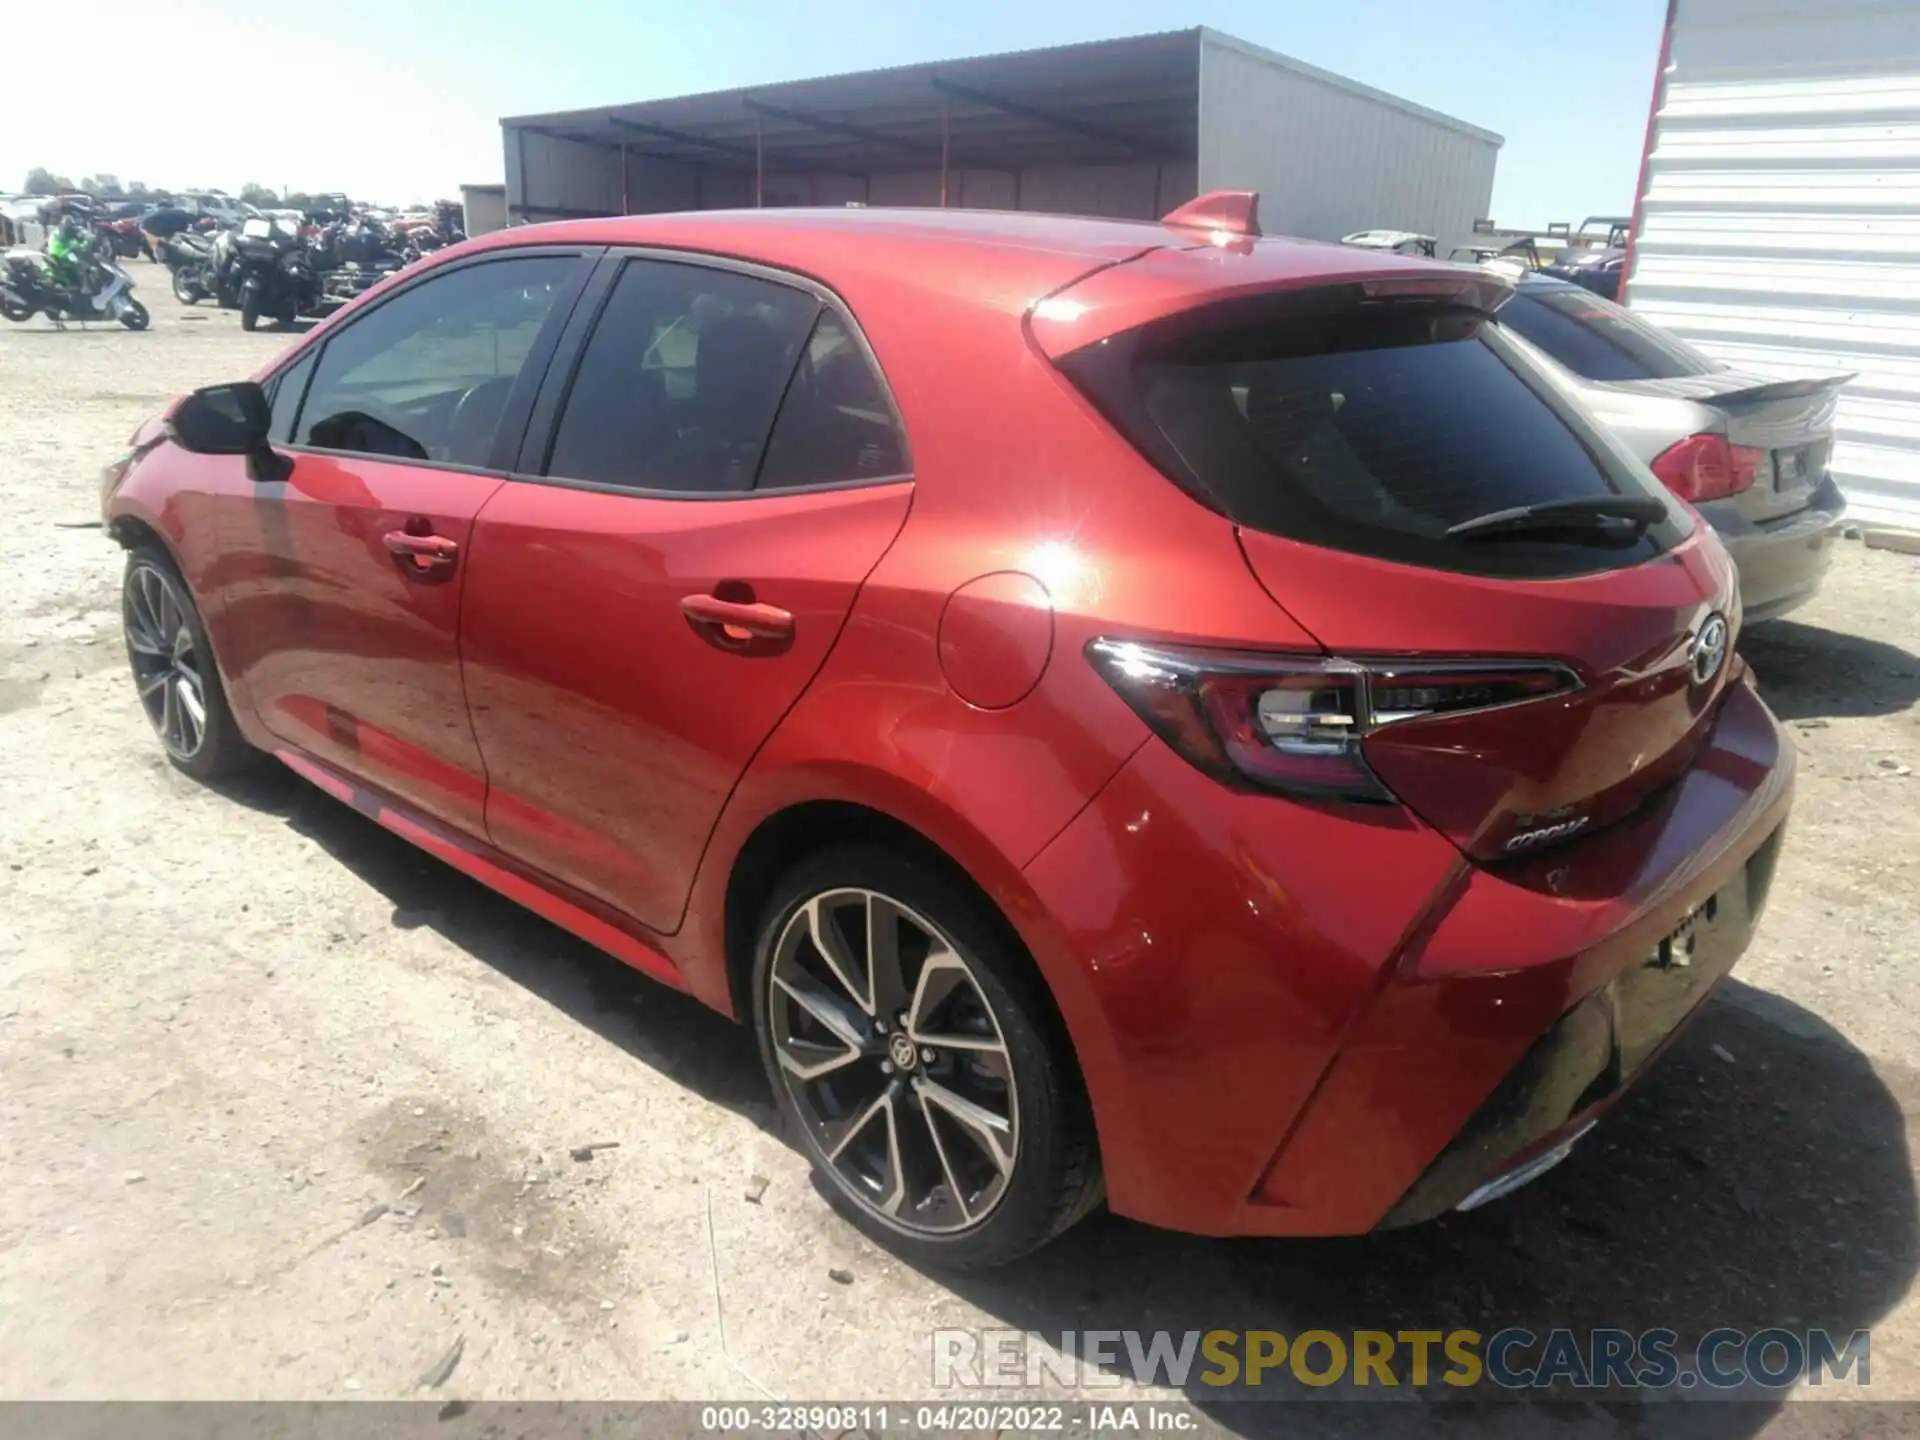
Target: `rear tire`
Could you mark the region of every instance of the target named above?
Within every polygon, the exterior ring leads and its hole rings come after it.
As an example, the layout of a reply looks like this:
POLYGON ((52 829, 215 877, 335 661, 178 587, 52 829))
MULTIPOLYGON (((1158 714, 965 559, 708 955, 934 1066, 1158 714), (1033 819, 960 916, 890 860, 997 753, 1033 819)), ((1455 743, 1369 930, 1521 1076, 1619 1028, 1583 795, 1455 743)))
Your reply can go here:
POLYGON ((752 981, 753 1023, 781 1115, 836 1207, 869 1236, 917 1264, 968 1270, 1007 1264, 1050 1241, 1090 1211, 1103 1195, 1091 1114, 1077 1068, 1031 964, 976 894, 934 865, 910 855, 861 845, 832 849, 795 866, 774 888, 758 930, 752 981), (875 973, 899 976, 891 987, 875 973))
POLYGON ((262 755, 243 739, 230 708, 206 634, 189 589, 166 552, 149 542, 130 551, 123 583, 123 634, 141 705, 171 764, 203 782, 239 772, 258 762, 262 755))
POLYGON ((0 314, 13 323, 24 323, 32 319, 35 313, 35 307, 24 301, 0 300, 0 314))
POLYGON ((201 297, 202 292, 186 268, 182 267, 173 271, 171 283, 173 294, 180 303, 191 306, 196 304, 201 297))
POLYGON ((250 333, 256 329, 261 315, 261 311, 257 301, 251 297, 242 301, 240 321, 243 330, 250 333))

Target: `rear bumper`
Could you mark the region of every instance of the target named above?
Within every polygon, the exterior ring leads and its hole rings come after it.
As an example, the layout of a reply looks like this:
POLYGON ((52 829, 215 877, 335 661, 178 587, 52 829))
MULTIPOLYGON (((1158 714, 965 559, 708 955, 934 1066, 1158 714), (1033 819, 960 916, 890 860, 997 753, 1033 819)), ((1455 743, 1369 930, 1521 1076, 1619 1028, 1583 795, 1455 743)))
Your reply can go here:
POLYGON ((1554 1154, 1581 1134, 1667 1048, 1744 951, 1771 883, 1783 831, 1777 827, 1737 874, 1684 922, 1683 934, 1666 937, 1641 958, 1581 1000, 1538 1039, 1463 1128, 1380 1222, 1383 1229, 1435 1218, 1554 1154))
POLYGON ((1642 1071, 1744 950, 1764 897, 1792 789, 1792 748, 1751 687, 1732 687, 1696 764, 1650 809, 1583 842, 1496 869, 1474 867, 1426 828, 1225 792, 1158 745, 1149 745, 1026 872, 1038 899, 1076 951, 1106 1030, 1092 1047, 1076 1033, 1098 1124, 1112 1208, 1150 1223, 1209 1234, 1352 1234, 1435 1215, 1588 1121, 1642 1071), (1664 942, 1692 915, 1699 929, 1689 964, 1655 963, 1664 942))
POLYGON ((1747 624, 1777 618, 1812 598, 1826 574, 1845 514, 1845 500, 1831 476, 1823 480, 1805 509, 1776 520, 1754 522, 1739 514, 1736 501, 1712 502, 1700 508, 1722 538, 1739 571, 1743 614, 1747 624))

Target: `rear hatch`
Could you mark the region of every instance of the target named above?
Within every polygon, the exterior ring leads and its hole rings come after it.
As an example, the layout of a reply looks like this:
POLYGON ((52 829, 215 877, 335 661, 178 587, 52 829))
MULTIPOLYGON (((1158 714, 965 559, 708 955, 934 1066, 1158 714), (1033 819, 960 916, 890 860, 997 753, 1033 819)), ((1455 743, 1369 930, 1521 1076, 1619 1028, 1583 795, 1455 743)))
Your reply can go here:
POLYGON ((1580 287, 1529 280, 1500 312, 1500 321, 1591 387, 1590 401, 1604 420, 1610 398, 1685 401, 1701 410, 1683 428, 1724 433, 1729 443, 1758 452, 1753 483, 1736 497, 1742 512, 1755 522, 1782 517, 1806 508, 1826 475, 1832 455, 1834 418, 1840 389, 1853 376, 1841 374, 1781 380, 1731 370, 1679 338, 1580 287))
MULTIPOLYGON (((1492 860, 1568 843, 1640 808, 1690 764, 1731 674, 1737 618, 1733 569, 1717 541, 1646 470, 1593 424, 1487 316, 1503 296, 1478 273, 1402 262, 1373 275, 1286 274, 1222 289, 1198 272, 1183 301, 1170 279, 1198 257, 1163 252, 1092 277, 1034 318, 1035 336, 1060 368, 1168 479, 1236 524, 1245 560, 1272 598, 1325 648, 1323 690, 1284 700, 1241 679, 1259 658, 1215 661, 1237 678, 1208 692, 1206 714, 1228 743, 1302 733, 1293 707, 1311 710, 1312 737, 1353 735, 1352 751, 1387 791, 1478 859, 1492 860)), ((1212 256, 1206 262, 1228 276, 1251 276, 1212 256)))

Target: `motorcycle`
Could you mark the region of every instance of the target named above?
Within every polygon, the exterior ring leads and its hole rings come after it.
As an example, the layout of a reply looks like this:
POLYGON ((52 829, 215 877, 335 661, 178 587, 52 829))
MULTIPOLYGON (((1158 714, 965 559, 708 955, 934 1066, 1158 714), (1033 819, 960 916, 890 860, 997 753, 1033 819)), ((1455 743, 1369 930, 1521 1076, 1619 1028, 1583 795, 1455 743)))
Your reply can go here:
POLYGON ((177 300, 186 305, 193 305, 204 299, 213 299, 223 309, 240 308, 238 269, 238 235, 232 230, 194 230, 169 237, 164 245, 163 259, 172 272, 172 289, 177 300))
POLYGON ((44 312, 61 329, 67 319, 82 321, 115 320, 131 331, 145 330, 151 321, 148 310, 132 296, 133 281, 114 258, 88 257, 79 284, 67 285, 58 282, 47 255, 33 249, 17 248, 6 254, 4 276, 0 281, 0 315, 18 324, 44 312))
POLYGON ((322 298, 321 286, 315 274, 309 249, 295 225, 266 219, 245 220, 235 240, 230 271, 231 283, 240 303, 242 329, 253 331, 262 315, 273 315, 282 326, 291 325, 300 314, 318 309, 322 298))
POLYGON ((321 262, 323 293, 329 301, 349 302, 407 264, 410 258, 376 222, 336 223, 325 228, 317 249, 321 262))
POLYGON ((190 229, 165 238, 161 243, 160 260, 171 270, 171 282, 174 295, 183 304, 192 305, 214 294, 215 278, 212 267, 213 255, 213 241, 209 236, 190 229))
POLYGON ((144 253, 150 260, 154 258, 150 242, 141 229, 137 218, 125 217, 116 219, 96 216, 90 224, 97 242, 110 248, 115 258, 132 259, 144 253))
POLYGON ((393 230, 405 248, 415 255, 429 253, 463 241, 467 238, 462 226, 463 218, 461 208, 452 202, 443 201, 436 205, 432 214, 415 217, 398 223, 393 230))

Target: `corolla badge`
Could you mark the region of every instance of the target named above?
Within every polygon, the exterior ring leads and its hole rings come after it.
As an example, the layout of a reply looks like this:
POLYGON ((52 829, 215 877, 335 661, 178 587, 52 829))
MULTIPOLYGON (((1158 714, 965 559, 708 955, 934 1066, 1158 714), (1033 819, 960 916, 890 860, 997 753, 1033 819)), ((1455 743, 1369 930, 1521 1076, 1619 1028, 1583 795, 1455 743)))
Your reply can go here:
POLYGON ((1509 853, 1548 842, 1567 838, 1585 828, 1591 818, 1585 814, 1580 816, 1515 834, 1504 843, 1503 849, 1509 853))
POLYGON ((1717 612, 1708 617, 1696 635, 1689 650, 1689 662, 1694 685, 1706 685, 1718 674, 1724 663, 1728 649, 1729 629, 1725 617, 1717 612))

